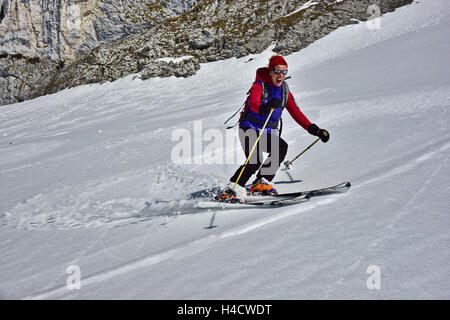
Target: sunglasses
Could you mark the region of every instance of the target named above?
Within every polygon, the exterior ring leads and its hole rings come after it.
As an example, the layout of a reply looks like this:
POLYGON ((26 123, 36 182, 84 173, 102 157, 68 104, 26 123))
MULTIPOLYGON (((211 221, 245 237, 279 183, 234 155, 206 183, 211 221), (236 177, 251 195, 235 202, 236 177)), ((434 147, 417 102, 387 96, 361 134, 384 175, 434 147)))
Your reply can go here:
POLYGON ((281 74, 286 75, 288 74, 288 70, 282 70, 284 71, 277 69, 272 69, 274 73, 278 75, 281 74))

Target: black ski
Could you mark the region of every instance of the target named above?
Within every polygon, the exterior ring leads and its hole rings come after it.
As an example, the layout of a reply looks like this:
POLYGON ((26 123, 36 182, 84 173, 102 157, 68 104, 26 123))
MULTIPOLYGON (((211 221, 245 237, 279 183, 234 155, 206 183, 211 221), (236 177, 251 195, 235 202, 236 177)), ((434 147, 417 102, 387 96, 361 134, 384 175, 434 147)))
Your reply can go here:
MULTIPOLYGON (((343 193, 349 190, 351 186, 351 182, 345 182, 334 186, 316 189, 307 191, 303 191, 290 193, 284 193, 276 195, 270 196, 250 196, 255 198, 258 197, 262 197, 270 199, 266 197, 275 197, 274 201, 275 200, 281 200, 281 198, 293 198, 308 194, 311 197, 319 196, 337 193, 343 193)), ((201 190, 190 194, 189 199, 202 199, 216 196, 220 191, 220 187, 213 187, 213 188, 201 190)))
POLYGON ((334 186, 321 188, 307 191, 303 191, 291 193, 285 193, 272 196, 275 197, 281 197, 290 196, 294 197, 299 196, 306 196, 313 197, 326 195, 338 193, 342 193, 347 192, 350 188, 352 183, 348 182, 344 182, 342 183, 334 186))
POLYGON ((249 196, 245 198, 244 203, 249 204, 271 204, 276 206, 280 206, 290 204, 295 200, 299 200, 303 199, 305 201, 312 197, 322 196, 326 195, 339 193, 343 193, 349 190, 351 186, 351 182, 345 182, 334 186, 316 189, 307 191, 303 191, 290 193, 285 193, 273 195, 261 196, 249 196))
POLYGON ((349 190, 351 186, 351 182, 345 182, 334 186, 315 189, 312 190, 263 196, 248 196, 242 199, 242 203, 228 203, 218 202, 214 200, 206 200, 207 198, 211 198, 219 192, 219 188, 214 188, 200 191, 192 194, 189 200, 181 201, 176 204, 172 202, 170 206, 172 210, 182 212, 209 210, 219 210, 251 208, 259 207, 262 208, 269 208, 287 206, 304 202, 309 200, 309 198, 314 197, 340 193, 343 193, 349 190))
POLYGON ((269 196, 248 196, 243 199, 243 203, 247 205, 266 206, 277 207, 291 205, 300 203, 308 201, 310 197, 305 194, 299 194, 294 193, 292 194, 277 195, 269 196))

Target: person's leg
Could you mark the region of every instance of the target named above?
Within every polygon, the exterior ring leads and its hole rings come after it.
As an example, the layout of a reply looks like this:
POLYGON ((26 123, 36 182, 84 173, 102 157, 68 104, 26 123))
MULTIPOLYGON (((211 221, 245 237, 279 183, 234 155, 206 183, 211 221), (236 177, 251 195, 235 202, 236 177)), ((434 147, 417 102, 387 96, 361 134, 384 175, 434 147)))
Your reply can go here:
POLYGON ((279 135, 275 134, 267 135, 267 141, 262 141, 261 147, 264 152, 268 152, 269 154, 268 158, 264 162, 260 170, 257 175, 257 179, 264 178, 269 181, 272 181, 274 178, 278 169, 283 162, 287 154, 288 144, 279 135), (266 142, 265 144, 262 142, 266 142))
MULTIPOLYGON (((263 157, 262 151, 258 142, 258 144, 252 155, 241 176, 239 179, 238 184, 243 187, 244 187, 253 174, 255 174, 261 166, 263 157)), ((246 157, 247 159, 253 146, 258 138, 258 134, 256 130, 251 128, 239 128, 239 138, 246 157)), ((237 169, 234 175, 230 179, 230 181, 235 183, 236 182, 243 167, 243 165, 237 169)))

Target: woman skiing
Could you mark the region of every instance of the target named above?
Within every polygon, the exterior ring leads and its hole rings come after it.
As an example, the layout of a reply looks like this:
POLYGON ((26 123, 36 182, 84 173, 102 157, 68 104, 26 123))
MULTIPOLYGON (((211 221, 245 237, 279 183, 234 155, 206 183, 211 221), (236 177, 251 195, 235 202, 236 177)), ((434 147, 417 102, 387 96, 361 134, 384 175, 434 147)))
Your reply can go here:
POLYGON ((247 195, 246 184, 253 174, 257 173, 256 178, 248 191, 252 194, 261 194, 265 195, 276 194, 276 190, 271 183, 280 165, 284 160, 287 153, 288 145, 280 136, 278 125, 284 108, 286 108, 294 120, 312 135, 319 137, 326 143, 329 139, 329 133, 325 130, 310 122, 306 116, 299 109, 285 81, 288 70, 288 64, 282 56, 277 55, 270 58, 268 67, 259 68, 256 73, 256 79, 249 92, 244 110, 239 121, 239 138, 246 157, 248 157, 259 135, 261 135, 256 147, 246 166, 240 166, 217 198, 220 201, 240 200, 247 195), (264 132, 260 132, 264 125, 272 109, 273 110, 265 128, 264 132), (268 153, 268 157, 263 163, 263 152, 268 153))

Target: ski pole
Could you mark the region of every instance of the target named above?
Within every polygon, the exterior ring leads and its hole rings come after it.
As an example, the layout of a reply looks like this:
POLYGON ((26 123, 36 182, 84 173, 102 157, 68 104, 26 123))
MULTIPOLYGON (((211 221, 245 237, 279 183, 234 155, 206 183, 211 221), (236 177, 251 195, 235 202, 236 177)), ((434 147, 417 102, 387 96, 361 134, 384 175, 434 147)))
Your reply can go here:
POLYGON ((294 160, 284 162, 285 168, 285 170, 289 169, 292 163, 298 158, 302 155, 314 145, 319 141, 322 139, 320 138, 318 138, 310 145, 298 155, 293 159, 294 160))
POLYGON ((271 116, 271 115, 275 109, 273 108, 272 108, 260 132, 261 132, 258 136, 257 140, 255 142, 248 156, 234 185, 232 189, 233 192, 235 188, 238 183, 245 168, 248 163, 250 158, 254 151, 266 126, 271 116))

